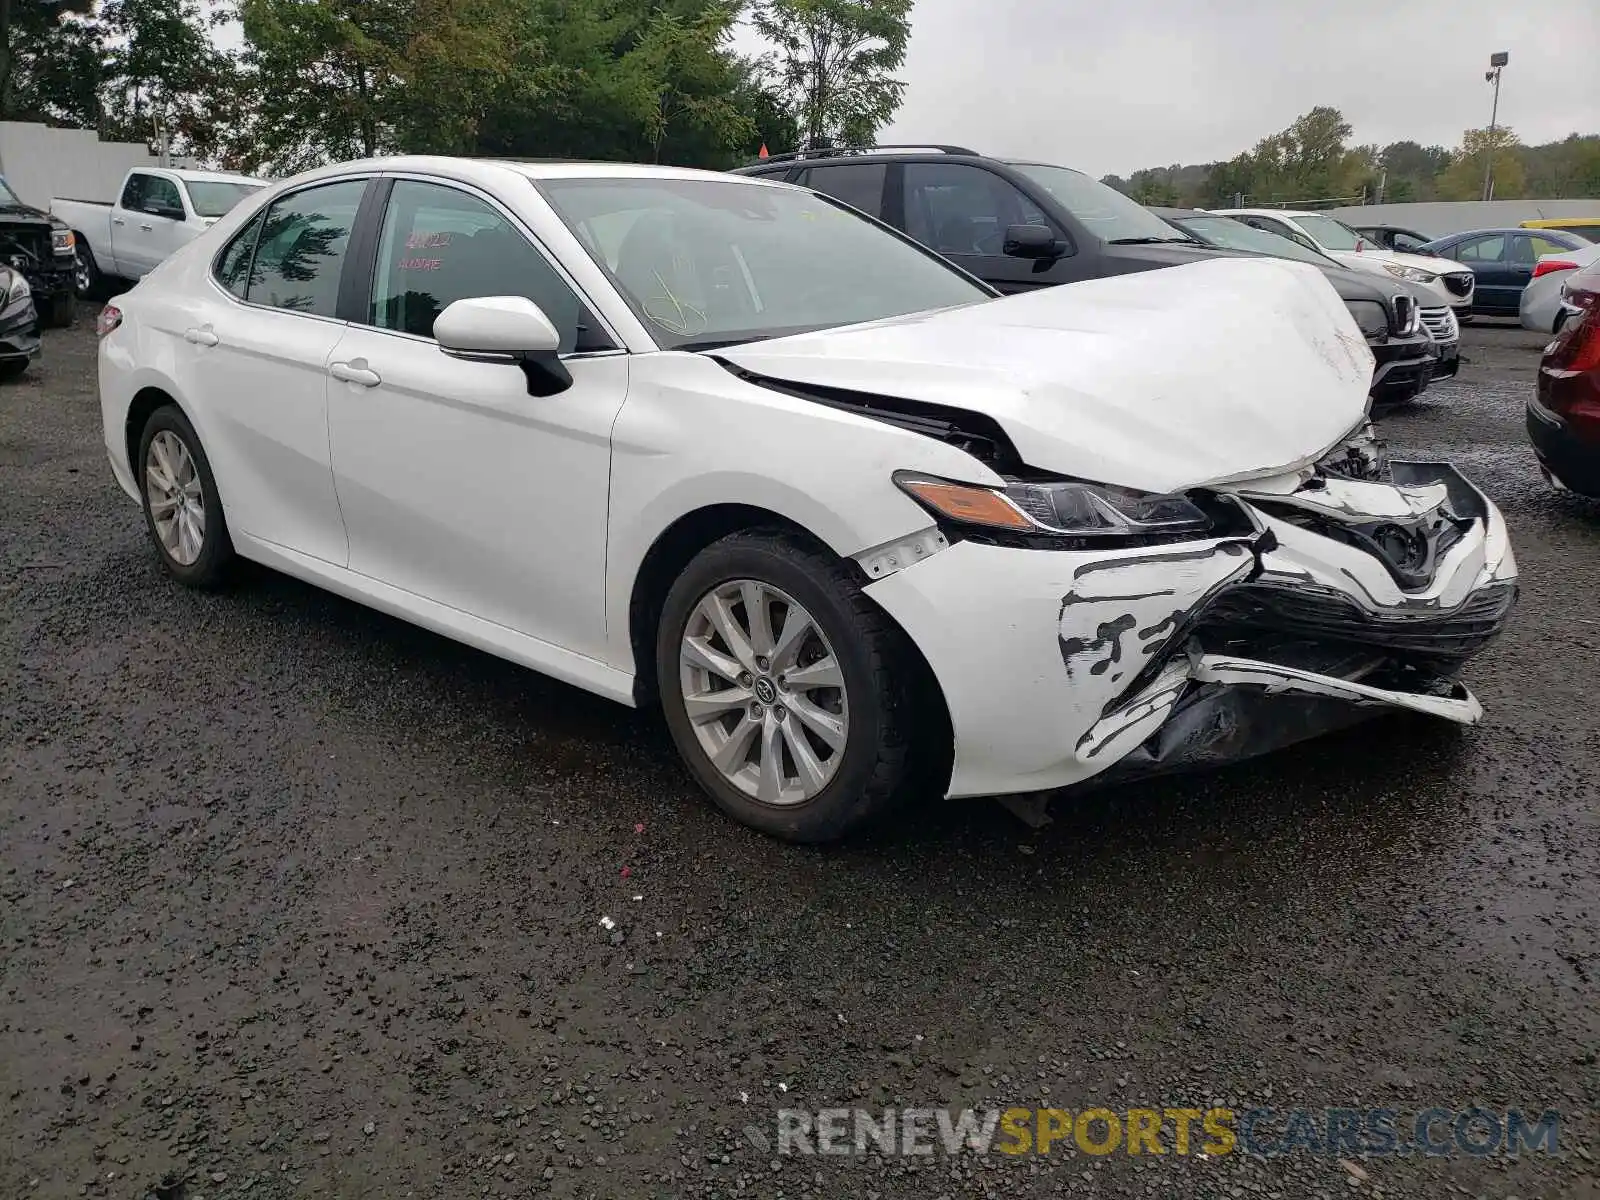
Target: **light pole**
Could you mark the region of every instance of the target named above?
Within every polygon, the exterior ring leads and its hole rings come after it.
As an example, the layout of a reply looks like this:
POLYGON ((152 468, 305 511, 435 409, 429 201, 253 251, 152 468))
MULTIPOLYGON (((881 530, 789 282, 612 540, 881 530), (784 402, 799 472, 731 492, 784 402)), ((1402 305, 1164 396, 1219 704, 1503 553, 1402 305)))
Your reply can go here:
POLYGON ((1490 70, 1485 73, 1485 80, 1493 85, 1493 99, 1491 117, 1485 154, 1486 161, 1482 200, 1488 201, 1493 197, 1493 177, 1492 173, 1500 82, 1502 70, 1509 62, 1509 54, 1505 51, 1491 53, 1490 70))

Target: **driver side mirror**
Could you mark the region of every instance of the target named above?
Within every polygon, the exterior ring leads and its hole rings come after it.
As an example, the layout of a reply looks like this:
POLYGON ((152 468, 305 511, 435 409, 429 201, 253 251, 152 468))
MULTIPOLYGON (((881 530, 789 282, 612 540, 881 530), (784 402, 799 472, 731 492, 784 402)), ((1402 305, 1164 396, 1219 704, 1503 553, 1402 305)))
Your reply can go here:
POLYGON ((556 395, 571 386, 573 379, 559 357, 560 333, 539 306, 523 296, 470 297, 452 302, 437 317, 432 331, 442 353, 467 361, 514 364, 520 366, 526 377, 530 396, 556 395))
POLYGON ((1059 258, 1063 251, 1062 244, 1048 227, 1040 225, 1015 224, 1007 227, 1004 236, 1002 251, 1005 256, 1038 260, 1059 258))

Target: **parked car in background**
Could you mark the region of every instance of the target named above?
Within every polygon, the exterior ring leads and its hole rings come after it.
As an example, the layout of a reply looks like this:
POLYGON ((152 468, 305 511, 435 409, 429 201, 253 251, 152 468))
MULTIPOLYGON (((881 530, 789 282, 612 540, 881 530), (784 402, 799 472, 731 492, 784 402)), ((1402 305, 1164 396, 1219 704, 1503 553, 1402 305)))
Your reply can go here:
POLYGON ((265 181, 242 175, 168 168, 139 168, 129 171, 115 202, 62 199, 52 200, 50 213, 72 230, 76 247, 76 287, 81 295, 99 295, 111 279, 139 280, 181 246, 190 243, 239 202, 265 186, 265 181))
POLYGON ((1456 263, 1429 256, 1407 254, 1371 246, 1359 233, 1325 213, 1268 209, 1220 209, 1214 211, 1237 218, 1250 225, 1297 240, 1354 269, 1386 273, 1431 291, 1438 303, 1450 307, 1459 318, 1471 312, 1474 287, 1474 274, 1456 263))
POLYGON ((1539 370, 1536 394, 1528 404, 1527 430, 1544 476, 1554 487, 1600 498, 1600 262, 1592 262, 1567 281, 1568 296, 1578 314, 1564 324, 1546 349, 1539 370))
POLYGON ((1427 244, 1426 253, 1458 262, 1472 270, 1476 279, 1472 307, 1473 314, 1489 316, 1515 316, 1519 313, 1522 290, 1531 282, 1537 259, 1544 255, 1573 251, 1588 244, 1576 236, 1554 230, 1531 231, 1517 228, 1464 231, 1437 239, 1427 244))
POLYGON ((73 285, 74 239, 70 230, 48 213, 23 202, 0 177, 0 262, 26 279, 32 292, 33 304, 47 325, 66 327, 73 323, 76 310, 73 285))
POLYGON ((1219 253, 1178 231, 1129 197, 1074 169, 1017 159, 993 159, 961 147, 882 147, 843 151, 812 151, 778 155, 733 173, 782 180, 821 191, 899 229, 1005 294, 1059 284, 1173 266, 1217 257, 1219 253))
POLYGON ((691 774, 721 808, 751 826, 798 841, 839 837, 901 801, 1030 792, 1248 757, 1396 708, 1472 725, 1483 711, 1457 675, 1505 624, 1518 576, 1504 521, 1486 496, 1446 463, 1389 462, 1366 420, 1372 359, 1345 305, 1305 267, 1244 255, 1003 297, 928 249, 821 193, 760 179, 641 165, 389 158, 320 168, 246 203, 101 312, 99 374, 104 440, 115 481, 142 509, 153 552, 169 576, 192 587, 218 585, 235 553, 628 705, 657 704, 691 774))
POLYGON ((1419 248, 1433 239, 1429 235, 1413 230, 1401 227, 1386 225, 1358 225, 1350 227, 1372 244, 1384 249, 1408 253, 1417 252, 1419 248))
POLYGON ((0 264, 0 379, 11 379, 22 374, 33 359, 39 355, 41 343, 38 317, 28 279, 19 271, 0 264))
POLYGON ((1591 244, 1581 249, 1542 256, 1535 265, 1532 280, 1522 293, 1519 316, 1522 327, 1541 333, 1557 333, 1564 323, 1579 311, 1569 298, 1567 286, 1575 274, 1600 260, 1600 244, 1591 244))
POLYGON ((1355 318, 1376 360, 1370 394, 1376 404, 1390 404, 1411 400, 1424 391, 1433 378, 1457 374, 1459 367, 1459 334, 1448 306, 1422 307, 1433 303, 1433 297, 1397 279, 1386 285, 1370 273, 1351 270, 1315 250, 1280 235, 1258 229, 1230 217, 1193 209, 1151 208, 1153 212, 1191 236, 1215 248, 1300 261, 1316 267, 1329 280, 1355 318))
POLYGON ((1554 230, 1571 234, 1592 243, 1600 242, 1600 216, 1584 218, 1564 218, 1529 220, 1520 223, 1520 227, 1535 230, 1554 230))

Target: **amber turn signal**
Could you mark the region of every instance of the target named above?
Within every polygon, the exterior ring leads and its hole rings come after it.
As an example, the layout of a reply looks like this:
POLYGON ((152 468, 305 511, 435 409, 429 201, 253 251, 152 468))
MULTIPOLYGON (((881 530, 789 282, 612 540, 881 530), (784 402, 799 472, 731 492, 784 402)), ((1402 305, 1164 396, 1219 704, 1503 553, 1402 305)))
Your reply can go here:
POLYGON ((937 513, 956 521, 1026 531, 1035 529, 1034 523, 1006 498, 990 489, 937 481, 907 479, 900 483, 904 489, 937 513))

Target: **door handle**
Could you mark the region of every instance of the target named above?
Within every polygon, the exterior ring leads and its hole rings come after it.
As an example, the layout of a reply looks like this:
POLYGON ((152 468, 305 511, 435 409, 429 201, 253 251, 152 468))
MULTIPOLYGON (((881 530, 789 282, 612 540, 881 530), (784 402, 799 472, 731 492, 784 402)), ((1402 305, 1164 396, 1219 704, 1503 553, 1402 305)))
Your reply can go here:
POLYGON ((144 231, 153 231, 153 225, 144 223, 140 223, 140 229, 144 231))
POLYGON ((335 379, 368 388, 378 386, 382 381, 378 374, 366 367, 364 358, 349 362, 335 362, 330 365, 329 372, 335 379))
POLYGON ((186 341, 192 344, 204 346, 216 346, 220 339, 210 328, 191 328, 185 330, 184 336, 186 341))
POLYGON ((120 226, 124 226, 126 222, 125 218, 116 217, 112 217, 112 224, 120 226))

